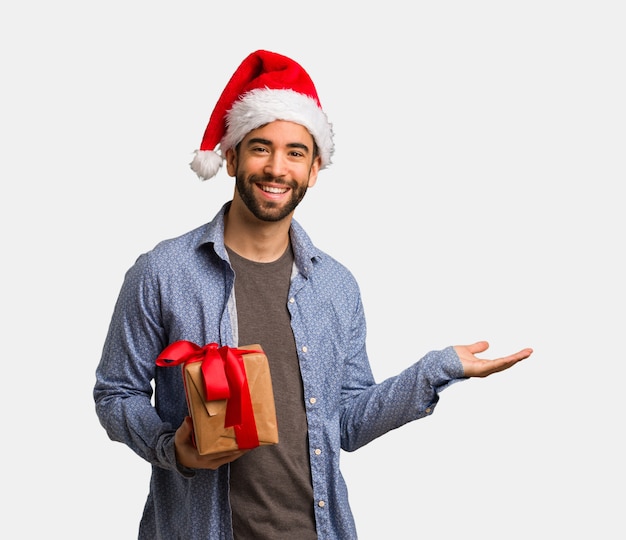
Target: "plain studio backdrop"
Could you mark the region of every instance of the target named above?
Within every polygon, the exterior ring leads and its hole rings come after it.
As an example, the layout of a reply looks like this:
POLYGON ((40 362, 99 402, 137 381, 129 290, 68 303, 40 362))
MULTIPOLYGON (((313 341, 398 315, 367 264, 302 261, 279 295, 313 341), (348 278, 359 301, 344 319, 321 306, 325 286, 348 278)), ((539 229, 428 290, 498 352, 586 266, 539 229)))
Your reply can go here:
POLYGON ((96 367, 123 275, 142 251, 208 221, 232 194, 233 182, 223 170, 211 181, 200 182, 188 167, 219 94, 241 59, 260 47, 292 56, 310 72, 336 134, 335 158, 295 214, 316 243, 348 266, 360 282, 368 323, 368 351, 377 380, 394 375, 433 349, 485 339, 492 344, 485 357, 497 357, 531 346, 535 355, 509 371, 445 389, 433 416, 402 427, 341 459, 361 539, 467 538, 496 539, 624 539, 625 442, 623 437, 624 235, 626 21, 620 1, 408 2, 392 1, 354 4, 268 2, 5 2, 0 10, 1 67, 2 281, 4 387, 0 397, 4 414, 2 538, 134 539, 148 488, 149 466, 124 445, 109 440, 95 416, 92 394, 96 367))

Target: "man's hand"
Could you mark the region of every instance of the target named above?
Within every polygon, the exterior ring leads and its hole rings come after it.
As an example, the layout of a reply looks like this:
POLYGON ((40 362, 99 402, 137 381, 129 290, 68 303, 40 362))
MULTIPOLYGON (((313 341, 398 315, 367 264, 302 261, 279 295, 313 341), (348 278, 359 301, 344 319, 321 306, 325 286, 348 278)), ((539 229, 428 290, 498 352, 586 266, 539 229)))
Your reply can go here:
POLYGON ((189 468, 204 469, 216 469, 222 465, 234 461, 250 450, 242 450, 223 452, 207 455, 200 455, 193 443, 192 437, 193 429, 192 420, 188 415, 175 433, 175 448, 177 461, 182 465, 189 468))
POLYGON ((484 352, 488 349, 489 345, 487 341, 480 341, 470 345, 460 345, 453 347, 462 362, 465 377, 486 377, 494 373, 508 369, 518 362, 527 358, 531 355, 533 351, 530 347, 508 356, 490 360, 477 358, 475 354, 484 352))

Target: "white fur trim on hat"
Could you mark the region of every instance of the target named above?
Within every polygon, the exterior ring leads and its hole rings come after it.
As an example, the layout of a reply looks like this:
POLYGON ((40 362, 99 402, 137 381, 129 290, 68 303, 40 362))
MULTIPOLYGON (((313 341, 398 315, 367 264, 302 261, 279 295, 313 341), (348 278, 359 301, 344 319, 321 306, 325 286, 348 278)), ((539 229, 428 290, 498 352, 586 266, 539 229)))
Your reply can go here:
POLYGON ((290 121, 304 126, 312 135, 319 149, 321 160, 321 169, 330 165, 334 149, 332 126, 326 115, 318 105, 316 100, 304 94, 288 89, 271 89, 265 88, 251 90, 236 101, 226 115, 226 132, 220 143, 220 151, 223 156, 229 148, 233 148, 251 131, 275 120, 281 120, 290 121))

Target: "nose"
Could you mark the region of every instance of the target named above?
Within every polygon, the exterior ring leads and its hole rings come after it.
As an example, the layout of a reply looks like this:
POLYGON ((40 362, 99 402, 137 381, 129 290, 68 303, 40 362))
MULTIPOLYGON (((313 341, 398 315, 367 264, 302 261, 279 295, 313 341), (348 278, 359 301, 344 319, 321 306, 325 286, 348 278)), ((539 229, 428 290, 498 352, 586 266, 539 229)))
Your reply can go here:
POLYGON ((287 162, 286 155, 280 152, 272 152, 269 156, 266 162, 264 169, 265 174, 268 174, 275 177, 280 177, 285 175, 287 171, 287 162))

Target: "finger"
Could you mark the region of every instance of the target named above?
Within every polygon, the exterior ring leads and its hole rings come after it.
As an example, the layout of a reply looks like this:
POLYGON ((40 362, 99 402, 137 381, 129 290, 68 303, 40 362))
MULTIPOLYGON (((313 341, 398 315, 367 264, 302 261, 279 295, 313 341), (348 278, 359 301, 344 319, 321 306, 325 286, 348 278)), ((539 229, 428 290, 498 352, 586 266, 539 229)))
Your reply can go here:
POLYGON ((485 376, 508 369, 520 361, 526 359, 532 354, 533 350, 528 348, 508 356, 485 362, 484 366, 489 366, 487 370, 484 372, 485 376))
POLYGON ((479 341, 469 345, 464 346, 473 354, 481 353, 485 351, 489 348, 489 343, 486 341, 479 341))
POLYGON ((527 358, 533 353, 533 348, 525 348, 511 355, 504 357, 498 360, 509 361, 514 362, 514 363, 527 358))
POLYGON ((248 451, 246 450, 230 450, 226 451, 218 452, 206 455, 207 458, 213 459, 217 460, 217 459, 233 457, 239 457, 248 451))
POLYGON ((176 431, 176 439, 182 443, 184 441, 191 441, 192 434, 193 430, 193 425, 190 417, 187 416, 176 431))
POLYGON ((212 469, 216 469, 225 464, 233 461, 237 459, 243 455, 248 451, 238 451, 224 452, 213 454, 209 456, 203 456, 206 458, 203 463, 202 467, 212 469))

